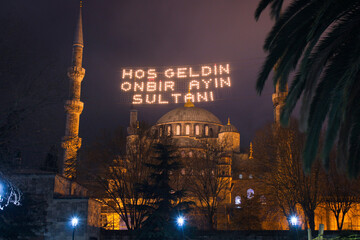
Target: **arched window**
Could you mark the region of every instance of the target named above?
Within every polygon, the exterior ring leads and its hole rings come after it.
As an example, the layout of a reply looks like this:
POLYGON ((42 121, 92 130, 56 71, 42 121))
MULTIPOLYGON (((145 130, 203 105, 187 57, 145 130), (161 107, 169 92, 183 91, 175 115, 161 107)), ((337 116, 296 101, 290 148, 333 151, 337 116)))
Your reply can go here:
POLYGON ((243 177, 243 175, 241 174, 239 174, 239 179, 242 179, 243 177))
POLYGON ((241 197, 240 196, 236 196, 235 199, 235 205, 240 205, 241 203, 241 197))
POLYGON ((190 135, 190 125, 188 124, 186 124, 185 129, 185 135, 190 135))
POLYGON ((247 198, 250 199, 254 197, 254 190, 252 189, 248 189, 247 192, 247 198))
POLYGON ((253 175, 251 174, 249 174, 249 179, 253 179, 253 175))
POLYGON ((195 135, 198 136, 200 135, 200 128, 198 124, 196 125, 195 126, 195 135))
POLYGON ((181 125, 179 124, 177 125, 176 126, 176 135, 180 135, 181 133, 181 125))
POLYGON ((159 137, 162 137, 163 132, 163 128, 161 126, 159 129, 159 137))
POLYGON ((205 130, 204 128, 205 136, 209 136, 209 128, 206 124, 205 126, 205 130))
POLYGON ((170 136, 171 134, 171 125, 168 125, 167 128, 167 135, 170 136))
POLYGON ((213 137, 213 129, 211 127, 209 130, 209 136, 212 137, 213 137))
POLYGON ((188 155, 189 155, 190 158, 194 157, 193 156, 193 152, 190 151, 188 155))

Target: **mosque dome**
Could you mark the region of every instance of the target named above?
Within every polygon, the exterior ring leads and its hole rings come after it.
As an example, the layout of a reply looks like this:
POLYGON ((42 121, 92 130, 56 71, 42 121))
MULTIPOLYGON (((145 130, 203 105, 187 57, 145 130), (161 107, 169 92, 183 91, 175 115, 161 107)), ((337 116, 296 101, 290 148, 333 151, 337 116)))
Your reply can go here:
POLYGON ((230 119, 228 119, 228 121, 227 125, 222 126, 220 130, 220 133, 227 132, 238 132, 237 128, 233 125, 230 123, 230 119))
POLYGON ((210 112, 202 108, 192 106, 190 107, 189 108, 186 104, 184 107, 180 107, 172 110, 167 113, 160 118, 157 122, 157 124, 162 124, 174 122, 180 122, 185 121, 187 122, 192 121, 205 123, 216 124, 222 125, 221 121, 213 114, 210 112))
POLYGON ((234 125, 230 124, 231 125, 225 125, 221 127, 220 132, 220 133, 225 132, 238 132, 238 131, 236 127, 234 125))

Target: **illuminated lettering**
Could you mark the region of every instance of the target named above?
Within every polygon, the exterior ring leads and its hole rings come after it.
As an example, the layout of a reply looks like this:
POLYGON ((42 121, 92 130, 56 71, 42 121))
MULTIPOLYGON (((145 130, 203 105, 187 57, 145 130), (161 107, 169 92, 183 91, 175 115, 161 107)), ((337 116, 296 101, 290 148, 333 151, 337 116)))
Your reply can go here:
POLYGON ((171 89, 171 91, 174 91, 174 87, 175 83, 172 81, 165 81, 164 86, 165 84, 164 89, 164 91, 167 91, 167 89, 171 89))
POLYGON ((155 103, 156 99, 156 94, 152 94, 152 99, 151 101, 149 96, 151 95, 147 94, 146 95, 146 103, 151 104, 155 103))
POLYGON ((140 82, 140 84, 139 86, 139 82, 134 82, 134 92, 138 91, 137 90, 138 87, 140 91, 144 91, 144 82, 140 82))
POLYGON ((130 90, 131 88, 131 83, 127 82, 123 82, 121 85, 121 89, 126 92, 130 90))
POLYGON ((198 92, 197 95, 197 101, 200 102, 201 102, 201 98, 202 99, 207 102, 208 102, 208 97, 207 92, 205 92, 202 94, 198 92))
POLYGON ((135 71, 135 78, 142 79, 145 75, 145 71, 142 70, 142 69, 138 69, 140 70, 135 71))
POLYGON ((147 87, 146 91, 148 92, 152 92, 156 91, 156 86, 157 86, 156 82, 150 81, 147 82, 147 87))
POLYGON ((224 84, 230 87, 231 87, 230 76, 229 78, 228 76, 226 81, 222 78, 220 78, 220 87, 223 88, 224 84))
POLYGON ((186 78, 187 76, 186 77, 186 72, 184 72, 188 69, 186 68, 178 68, 177 71, 177 77, 180 78, 186 78))
POLYGON ((204 76, 209 76, 211 73, 211 67, 207 66, 202 66, 201 69, 201 75, 204 76))
POLYGON ((164 73, 167 78, 171 78, 175 76, 175 74, 172 68, 170 68, 166 70, 165 71, 164 73))
POLYGON ((223 67, 223 65, 219 65, 219 74, 222 75, 223 71, 227 73, 228 74, 230 74, 230 68, 229 64, 226 64, 226 68, 223 67))
POLYGON ((201 89, 200 88, 200 82, 196 80, 192 80, 189 84, 189 88, 191 91, 193 86, 196 87, 197 90, 201 89))
POLYGON ((205 83, 205 89, 209 89, 209 85, 212 80, 213 79, 209 79, 207 82, 205 79, 201 79, 203 80, 201 81, 205 83))
POLYGON ((170 102, 166 101, 162 101, 162 96, 163 95, 159 94, 158 101, 159 104, 167 104, 170 102))
POLYGON ((148 75, 148 79, 153 79, 157 78, 156 69, 148 69, 147 73, 148 75))
POLYGON ((143 101, 142 96, 141 94, 136 94, 133 96, 133 100, 132 104, 142 104, 143 101))
POLYGON ((192 66, 179 66, 165 67, 131 68, 121 69, 121 81, 120 85, 121 91, 127 94, 130 93, 129 100, 134 104, 165 104, 186 102, 191 100, 193 102, 210 102, 216 100, 218 91, 227 87, 231 87, 230 64, 226 63, 219 64, 215 63, 192 66), (192 91, 187 94, 183 92, 188 90, 192 91))
POLYGON ((195 74, 192 72, 192 68, 190 66, 189 71, 189 77, 199 77, 199 74, 195 74))
POLYGON ((176 103, 178 103, 178 98, 182 95, 178 93, 174 93, 176 94, 171 94, 171 96, 175 98, 174 101, 176 103))
POLYGON ((190 93, 186 94, 184 97, 184 101, 187 102, 189 100, 193 102, 195 102, 195 98, 194 95, 193 95, 190 93))
POLYGON ((125 79, 126 76, 129 76, 129 79, 132 79, 132 69, 128 69, 128 71, 127 73, 127 69, 123 69, 122 74, 122 79, 125 79))

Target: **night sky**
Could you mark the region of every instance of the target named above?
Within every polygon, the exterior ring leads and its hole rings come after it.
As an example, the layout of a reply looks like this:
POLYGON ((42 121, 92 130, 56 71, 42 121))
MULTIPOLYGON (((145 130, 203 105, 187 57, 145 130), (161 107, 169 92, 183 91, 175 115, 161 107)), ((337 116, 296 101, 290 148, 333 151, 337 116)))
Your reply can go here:
MULTIPOLYGON (((230 62, 232 69, 232 90, 216 102, 195 105, 213 112, 223 123, 227 123, 227 117, 231 117, 231 123, 237 127, 241 135, 241 146, 247 148, 257 129, 261 128, 264 124, 273 120, 271 95, 273 91, 272 83, 268 82, 262 96, 258 96, 255 90, 256 77, 265 58, 265 54, 262 48, 265 37, 273 24, 266 11, 257 23, 254 19, 254 12, 258 1, 252 0, 111 0, 103 1, 85 0, 83 10, 84 44, 84 58, 83 67, 87 70, 82 86, 81 100, 85 105, 80 122, 80 134, 86 147, 103 128, 112 129, 119 125, 127 126, 129 121, 130 99, 127 104, 121 96, 120 85, 120 71, 122 67, 197 65, 218 62, 230 62)), ((67 89, 66 68, 70 66, 72 42, 78 11, 78 0, 38 0, 34 1, 24 0, 2 1, 2 15, 24 27, 16 35, 24 46, 31 49, 34 55, 48 56, 56 62, 56 72, 64 78, 64 89, 67 89)), ((168 111, 180 105, 155 106, 145 105, 138 107, 140 119, 152 124, 168 111)), ((53 120, 57 123, 54 138, 60 139, 64 132, 65 124, 65 113, 59 103, 53 120)))

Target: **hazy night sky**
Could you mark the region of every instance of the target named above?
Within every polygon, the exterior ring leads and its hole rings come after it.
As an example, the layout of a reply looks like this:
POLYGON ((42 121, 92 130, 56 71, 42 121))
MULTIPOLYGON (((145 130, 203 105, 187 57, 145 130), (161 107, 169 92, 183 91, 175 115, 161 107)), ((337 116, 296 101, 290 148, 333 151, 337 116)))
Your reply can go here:
MULTIPOLYGON (((229 62, 232 68, 232 93, 215 102, 195 105, 205 108, 215 114, 225 124, 229 115, 232 124, 237 127, 241 135, 241 146, 246 148, 257 130, 266 123, 273 120, 273 110, 271 98, 273 88, 269 80, 262 96, 258 96, 255 90, 255 80, 265 56, 262 46, 266 35, 273 24, 266 11, 257 23, 254 19, 254 12, 258 1, 251 0, 127 0, 85 0, 83 10, 84 44, 84 58, 83 67, 87 70, 82 86, 81 100, 85 105, 80 121, 80 134, 86 146, 104 128, 110 129, 119 125, 128 126, 130 104, 122 101, 120 87, 120 68, 125 67, 195 65, 217 62, 229 62)), ((20 33, 23 43, 31 48, 36 52, 40 50, 56 58, 57 71, 65 77, 66 68, 70 66, 72 43, 78 11, 78 1, 74 0, 34 0, 15 0, 13 1, 2 1, 3 10, 13 19, 25 26, 26 31, 20 33)), ((155 106, 145 105, 138 107, 140 120, 144 120, 151 124, 155 123, 161 116, 170 110, 180 105, 155 106)), ((59 142, 65 127, 65 112, 60 107, 55 122, 59 122, 55 135, 59 142)), ((63 84, 68 84, 66 79, 63 84)))

